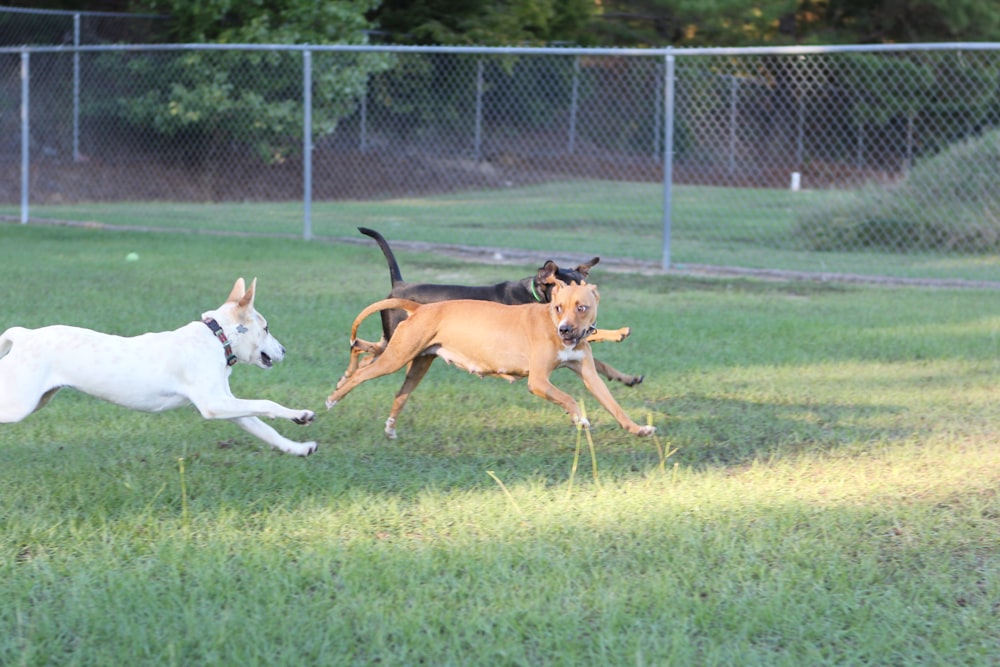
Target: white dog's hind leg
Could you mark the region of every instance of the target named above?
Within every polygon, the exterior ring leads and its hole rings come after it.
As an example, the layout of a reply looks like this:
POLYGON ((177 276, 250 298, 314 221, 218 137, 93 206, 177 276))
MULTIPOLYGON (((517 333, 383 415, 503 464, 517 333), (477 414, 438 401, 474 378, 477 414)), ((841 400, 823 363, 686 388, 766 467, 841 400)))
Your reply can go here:
POLYGON ((249 433, 268 443, 272 446, 284 452, 300 456, 308 456, 316 450, 317 445, 314 441, 299 443, 286 438, 270 426, 255 417, 239 417, 230 420, 249 433))

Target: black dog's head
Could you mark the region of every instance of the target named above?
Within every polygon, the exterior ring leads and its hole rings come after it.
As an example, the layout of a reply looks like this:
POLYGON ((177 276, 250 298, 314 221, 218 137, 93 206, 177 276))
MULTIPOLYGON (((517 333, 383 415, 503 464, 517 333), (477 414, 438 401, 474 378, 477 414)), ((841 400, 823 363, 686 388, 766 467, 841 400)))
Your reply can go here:
POLYGON ((536 292, 535 296, 541 302, 547 303, 551 301, 552 289, 555 280, 564 284, 585 284, 589 274, 589 270, 599 262, 599 257, 593 257, 590 261, 579 265, 574 269, 559 268, 554 261, 549 260, 539 269, 533 282, 533 286, 536 292))

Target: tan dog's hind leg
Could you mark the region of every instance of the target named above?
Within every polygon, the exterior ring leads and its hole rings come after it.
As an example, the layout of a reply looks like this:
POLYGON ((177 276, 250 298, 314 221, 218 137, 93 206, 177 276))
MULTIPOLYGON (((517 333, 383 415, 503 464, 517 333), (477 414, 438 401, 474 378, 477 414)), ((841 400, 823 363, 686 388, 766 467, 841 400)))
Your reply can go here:
MULTIPOLYGON (((645 377, 641 375, 636 376, 624 374, 610 365, 596 359, 594 361, 597 372, 612 381, 616 381, 631 387, 641 383, 645 377)), ((631 330, 628 326, 617 330, 596 329, 587 339, 588 343, 601 342, 621 342, 630 335, 631 330)))
POLYGON ((597 372, 607 378, 608 380, 620 382, 630 387, 641 383, 644 379, 643 375, 633 376, 635 375, 626 375, 608 364, 594 358, 595 367, 597 372))
POLYGON ((628 326, 617 330, 595 329, 587 338, 588 343, 601 342, 622 342, 630 335, 631 330, 628 326))
POLYGON ((391 439, 397 439, 395 425, 397 418, 411 395, 426 374, 436 357, 431 355, 421 355, 413 359, 407 371, 404 382, 394 399, 390 414, 385 423, 385 432, 387 437, 391 439))
POLYGON ((383 352, 386 345, 385 338, 378 343, 373 343, 359 339, 355 339, 351 345, 349 363, 337 385, 338 388, 344 381, 361 367, 366 366, 373 362, 375 358, 383 352), (366 354, 371 356, 364 357, 366 354))

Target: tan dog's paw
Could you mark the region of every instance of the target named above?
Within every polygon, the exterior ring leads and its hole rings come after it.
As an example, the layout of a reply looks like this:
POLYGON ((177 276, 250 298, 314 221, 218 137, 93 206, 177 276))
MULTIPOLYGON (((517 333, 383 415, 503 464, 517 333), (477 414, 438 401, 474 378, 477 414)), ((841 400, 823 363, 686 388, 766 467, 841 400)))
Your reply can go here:
POLYGON ((315 416, 314 412, 308 410, 304 410, 298 417, 293 417, 292 420, 294 423, 302 425, 310 423, 314 420, 315 416))
POLYGON ((637 430, 633 431, 634 434, 641 437, 653 435, 657 430, 655 426, 649 425, 639 426, 637 430))
POLYGON ((588 419, 583 417, 575 416, 574 415, 573 420, 574 424, 582 428, 590 430, 590 423, 588 419))

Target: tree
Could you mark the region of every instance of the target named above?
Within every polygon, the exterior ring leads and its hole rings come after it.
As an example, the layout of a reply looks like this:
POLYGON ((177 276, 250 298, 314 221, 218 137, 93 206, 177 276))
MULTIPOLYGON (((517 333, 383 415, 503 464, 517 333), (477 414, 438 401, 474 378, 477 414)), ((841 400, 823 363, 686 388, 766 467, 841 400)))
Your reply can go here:
MULTIPOLYGON (((273 162, 284 160, 299 147, 302 134, 302 54, 283 50, 243 51, 190 50, 178 53, 110 54, 102 60, 107 71, 114 69, 113 84, 120 91, 114 110, 139 131, 188 140, 184 143, 209 149, 197 152, 203 156, 214 147, 250 143, 261 158, 273 162)), ((152 0, 145 9, 171 15, 174 20, 172 40, 184 43, 321 44, 364 43, 369 25, 364 13, 374 8, 376 0, 271 0, 267 2, 243 2, 239 0, 152 0)), ((349 57, 314 55, 312 124, 316 136, 332 133, 340 119, 351 113, 366 90, 369 74, 387 67, 387 55, 361 54, 349 57)))
POLYGON ((731 46, 800 43, 864 43, 942 41, 1000 41, 1000 12, 996 12, 996 0, 612 0, 602 2, 590 32, 602 42, 623 45, 731 46))
POLYGON ((1000 39, 1000 17, 995 0, 799 0, 799 22, 801 31, 813 41, 828 41, 860 43, 951 41, 995 41, 1000 39))
POLYGON ((505 0, 499 3, 481 0, 386 0, 370 15, 387 40, 397 43, 431 45, 483 45, 502 46, 579 41, 595 7, 593 0, 505 0))

